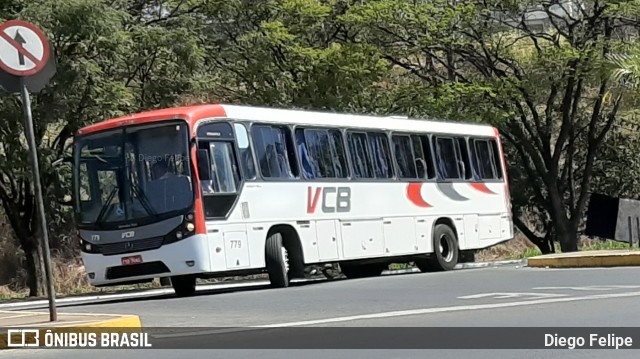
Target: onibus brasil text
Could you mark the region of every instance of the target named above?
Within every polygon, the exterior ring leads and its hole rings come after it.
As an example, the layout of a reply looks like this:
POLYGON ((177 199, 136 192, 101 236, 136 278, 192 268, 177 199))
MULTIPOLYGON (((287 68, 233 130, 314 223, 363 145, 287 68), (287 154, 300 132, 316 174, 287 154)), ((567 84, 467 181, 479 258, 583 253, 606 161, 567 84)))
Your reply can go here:
MULTIPOLYGON (((15 347, 23 346, 53 348, 149 348, 153 346, 149 341, 148 333, 132 332, 128 333, 118 332, 54 332, 47 330, 42 333, 38 330, 19 330, 22 331, 28 331, 35 334, 28 344, 24 341, 17 343, 9 341, 10 346, 15 347)), ((9 330, 8 334, 10 338, 15 334, 18 330, 9 330)))

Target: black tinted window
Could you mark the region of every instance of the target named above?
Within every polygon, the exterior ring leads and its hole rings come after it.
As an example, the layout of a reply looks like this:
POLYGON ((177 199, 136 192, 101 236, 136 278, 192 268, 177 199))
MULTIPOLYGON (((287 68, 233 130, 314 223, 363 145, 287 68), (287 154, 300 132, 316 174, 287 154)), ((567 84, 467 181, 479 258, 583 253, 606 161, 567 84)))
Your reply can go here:
POLYGON ((318 178, 342 178, 346 177, 346 167, 344 151, 341 141, 340 133, 337 131, 332 131, 317 129, 298 129, 296 132, 296 142, 304 176, 309 179, 318 178))
POLYGON ((258 160, 260 171, 263 177, 268 178, 295 178, 297 175, 297 168, 295 165, 294 155, 292 142, 289 136, 289 130, 283 127, 258 125, 252 128, 252 136, 258 160))
MULTIPOLYGON (((403 135, 393 135, 392 140, 396 161, 398 168, 398 178, 412 179, 419 178, 416 161, 417 161, 411 137, 403 135)), ((422 168, 422 178, 424 178, 424 168, 422 168)), ((420 152, 418 155, 423 156, 420 152)))
POLYGON ((367 136, 363 133, 349 133, 348 137, 349 155, 353 166, 354 174, 353 174, 355 178, 374 178, 370 155, 369 147, 367 144, 367 136))
POLYGON ((472 167, 469 158, 470 158, 466 138, 456 138, 457 146, 457 154, 459 170, 463 178, 468 179, 472 179, 472 167))
POLYGON ((436 174, 435 167, 432 154, 430 141, 428 136, 419 136, 413 135, 411 137, 414 148, 414 152, 416 157, 416 164, 419 178, 425 178, 430 179, 435 178, 436 174))
POLYGON ((390 178, 394 175, 391 167, 390 154, 387 136, 381 133, 368 133, 370 151, 374 172, 376 178, 390 178))
POLYGON ((489 140, 473 140, 474 145, 476 166, 476 171, 479 178, 484 179, 495 179, 500 178, 498 168, 499 157, 492 144, 489 140))
POLYGON ((456 144, 452 138, 436 137, 436 161, 438 174, 440 178, 447 179, 457 179, 461 178, 460 170, 456 153, 456 144))

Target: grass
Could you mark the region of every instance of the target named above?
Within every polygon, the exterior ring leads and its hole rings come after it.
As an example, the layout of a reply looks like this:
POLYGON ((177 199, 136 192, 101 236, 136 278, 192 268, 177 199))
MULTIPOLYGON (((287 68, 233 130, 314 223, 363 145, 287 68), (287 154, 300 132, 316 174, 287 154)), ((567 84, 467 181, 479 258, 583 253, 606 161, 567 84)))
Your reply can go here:
MULTIPOLYGON (((160 288, 161 286, 158 280, 145 284, 118 286, 103 288, 97 288, 90 286, 86 277, 83 265, 79 259, 63 259, 59 257, 54 257, 54 268, 56 292, 59 297, 89 294, 101 294, 160 288)), ((29 296, 26 287, 25 274, 21 267, 21 258, 19 250, 0 237, 0 282, 5 284, 0 286, 0 302, 25 299, 29 296)), ((500 260, 522 259, 540 255, 540 250, 522 236, 518 236, 512 240, 480 251, 476 253, 476 262, 500 260)), ((612 241, 603 241, 584 238, 580 238, 580 250, 622 250, 629 249, 629 244, 612 241)), ((265 274, 247 277, 233 277, 199 280, 200 284, 208 284, 227 281, 265 279, 265 274)), ((392 270, 410 269, 415 266, 411 263, 392 263, 388 268, 392 270)), ((558 246, 557 252, 561 252, 558 246)))

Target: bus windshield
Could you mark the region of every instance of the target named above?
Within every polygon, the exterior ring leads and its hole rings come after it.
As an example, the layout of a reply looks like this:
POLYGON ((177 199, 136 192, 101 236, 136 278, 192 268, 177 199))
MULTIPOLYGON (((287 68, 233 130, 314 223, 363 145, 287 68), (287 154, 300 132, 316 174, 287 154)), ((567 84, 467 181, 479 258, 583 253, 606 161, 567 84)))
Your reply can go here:
POLYGON ((79 223, 99 227, 107 227, 130 224, 134 222, 150 222, 163 219, 188 210, 193 202, 193 193, 188 154, 188 129, 186 123, 169 123, 120 128, 81 137, 76 139, 75 148, 74 193, 76 217, 79 223))

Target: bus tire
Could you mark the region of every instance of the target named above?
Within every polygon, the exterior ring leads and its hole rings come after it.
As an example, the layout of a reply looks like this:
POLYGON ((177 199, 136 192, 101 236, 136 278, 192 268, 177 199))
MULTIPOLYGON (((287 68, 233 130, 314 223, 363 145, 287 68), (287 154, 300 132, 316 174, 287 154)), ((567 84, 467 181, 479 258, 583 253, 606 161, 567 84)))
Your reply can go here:
POLYGON ((347 278, 352 279, 371 277, 380 276, 386 266, 380 264, 374 263, 369 264, 361 264, 357 265, 349 264, 341 264, 340 267, 341 271, 347 278))
POLYGON ((171 277, 171 284, 175 292, 176 296, 181 297, 186 297, 195 295, 196 285, 196 276, 185 275, 183 276, 177 276, 171 277))
POLYGON ((459 256, 459 251, 455 233, 451 227, 445 224, 437 224, 434 229, 433 236, 433 242, 434 252, 429 258, 420 258, 415 261, 416 266, 423 272, 438 271, 448 271, 454 269, 458 262, 459 256))
POLYGON ((272 287, 277 288, 281 288, 288 287, 289 283, 289 275, 288 277, 289 266, 287 252, 283 245, 283 241, 281 233, 274 233, 266 239, 265 255, 266 267, 270 282, 272 287))

